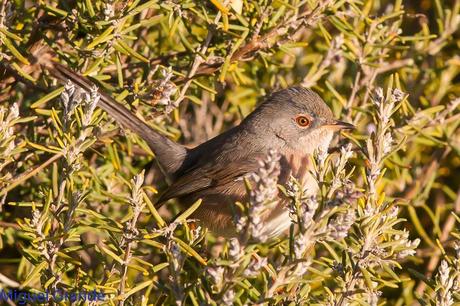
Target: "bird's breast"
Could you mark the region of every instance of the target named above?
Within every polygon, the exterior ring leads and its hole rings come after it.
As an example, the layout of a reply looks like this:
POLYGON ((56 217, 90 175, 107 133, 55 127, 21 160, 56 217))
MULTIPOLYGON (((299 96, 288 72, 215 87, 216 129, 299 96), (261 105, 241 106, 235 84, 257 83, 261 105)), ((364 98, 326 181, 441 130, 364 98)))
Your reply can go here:
MULTIPOLYGON (((317 193, 318 185, 316 181, 309 171, 312 169, 312 163, 309 155, 291 150, 283 152, 280 162, 281 170, 279 179, 279 183, 285 185, 292 175, 302 186, 305 195, 313 195, 317 193)), ((269 237, 274 237, 287 232, 291 224, 291 220, 288 207, 290 200, 285 198, 281 198, 275 208, 269 212, 264 220, 264 226, 262 235, 265 235, 269 237)))
MULTIPOLYGON (((235 211, 234 205, 235 201, 248 201, 247 194, 243 179, 239 179, 196 193, 182 200, 185 207, 189 206, 200 198, 204 201, 197 211, 193 214, 193 218, 199 219, 209 228, 218 235, 227 236, 231 236, 235 235, 234 215, 235 211)), ((280 174, 278 178, 278 184, 286 185, 292 175, 303 187, 307 194, 312 195, 316 193, 318 188, 317 184, 310 172, 312 165, 309 155, 291 150, 281 151, 280 168, 280 174)), ((287 232, 291 224, 291 220, 289 216, 289 200, 279 194, 279 199, 277 204, 271 209, 260 216, 264 223, 262 235, 269 237, 274 237, 284 232, 287 232)), ((255 160, 252 162, 256 163, 259 161, 255 160)))
POLYGON ((302 152, 291 150, 286 150, 282 155, 281 162, 280 160, 281 166, 280 183, 284 184, 288 182, 291 176, 295 178, 304 188, 307 193, 312 195, 317 192, 318 186, 310 171, 313 169, 312 161, 311 160, 311 156, 302 152))

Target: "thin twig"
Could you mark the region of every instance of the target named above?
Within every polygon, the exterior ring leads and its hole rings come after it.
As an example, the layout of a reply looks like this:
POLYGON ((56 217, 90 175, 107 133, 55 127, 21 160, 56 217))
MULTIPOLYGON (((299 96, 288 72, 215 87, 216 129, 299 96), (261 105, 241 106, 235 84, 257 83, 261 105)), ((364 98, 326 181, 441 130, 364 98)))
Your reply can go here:
POLYGON ((204 42, 198 52, 196 53, 194 61, 190 70, 187 75, 187 80, 183 86, 179 95, 179 96, 174 103, 174 105, 176 108, 185 97, 187 91, 193 80, 193 78, 197 72, 201 64, 205 61, 203 57, 207 51, 212 38, 214 34, 213 26, 217 24, 221 17, 221 12, 219 11, 216 16, 214 20, 214 24, 209 26, 207 36, 204 42))
MULTIPOLYGON (((328 6, 331 1, 325 1, 310 11, 305 12, 301 14, 293 20, 289 19, 282 24, 274 28, 264 35, 260 36, 253 36, 251 40, 233 54, 231 58, 231 62, 244 61, 255 52, 270 48, 281 43, 280 41, 275 39, 276 37, 285 35, 289 33, 289 29, 295 29, 295 34, 306 26, 313 26, 323 17, 320 13, 328 6), (300 26, 304 23, 304 27, 300 26)), ((223 63, 204 63, 195 71, 194 76, 209 75, 213 73, 220 68, 223 63)), ((185 81, 190 83, 192 77, 188 76, 186 78, 180 77, 174 80, 175 83, 185 81)))
POLYGON ((27 172, 20 175, 11 181, 9 185, 4 188, 0 191, 0 196, 4 195, 13 189, 20 184, 26 181, 40 172, 40 171, 48 166, 63 156, 63 152, 59 152, 49 159, 42 164, 38 166, 27 172))

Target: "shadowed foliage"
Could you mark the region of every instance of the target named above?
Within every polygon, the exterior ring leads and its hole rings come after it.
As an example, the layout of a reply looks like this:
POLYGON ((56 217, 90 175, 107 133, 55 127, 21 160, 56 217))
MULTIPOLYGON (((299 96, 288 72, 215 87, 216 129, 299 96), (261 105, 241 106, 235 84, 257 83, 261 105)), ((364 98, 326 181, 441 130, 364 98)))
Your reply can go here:
MULTIPOLYGON (((454 305, 460 303, 460 111, 460 0, 273 0, 189 0, 69 1, 47 0, 0 0, 0 288, 37 292, 62 290, 68 292, 98 290, 106 295, 101 304, 134 305, 454 305), (333 111, 334 117, 357 126, 355 131, 343 131, 334 139, 329 152, 320 151, 311 156, 312 174, 319 186, 318 196, 308 196, 293 177, 285 184, 277 184, 279 154, 273 151, 259 161, 259 168, 250 176, 256 184, 247 184, 248 203, 234 203, 237 236, 228 240, 214 236, 188 218, 201 204, 199 200, 184 212, 173 199, 157 210, 154 204, 169 184, 146 141, 137 135, 144 123, 170 139, 192 147, 240 123, 269 93, 294 85, 311 88, 323 98, 333 111), (292 224, 290 234, 270 241, 260 233, 264 225, 259 217, 282 193, 287 199, 292 224), (111 117, 100 108, 102 90, 143 121, 137 132, 121 128, 122 122, 111 117), (84 92, 76 82, 59 83, 46 68, 50 61, 58 62, 92 80, 97 86, 84 92)), ((167 153, 157 157, 167 161, 167 153)))

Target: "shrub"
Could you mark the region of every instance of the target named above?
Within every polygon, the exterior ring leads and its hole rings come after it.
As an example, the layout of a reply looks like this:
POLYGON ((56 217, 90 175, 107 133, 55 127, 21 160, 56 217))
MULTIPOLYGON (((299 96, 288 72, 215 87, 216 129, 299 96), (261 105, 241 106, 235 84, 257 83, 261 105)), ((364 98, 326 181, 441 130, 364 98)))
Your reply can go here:
POLYGON ((460 302, 459 163, 460 0, 388 1, 293 0, 285 1, 212 0, 208 1, 34 1, 3 0, 0 7, 1 107, 0 116, 0 288, 37 292, 97 290, 106 294, 104 303, 125 305, 170 304, 186 305, 301 304, 335 305, 358 304, 422 304, 453 305, 460 302), (199 203, 182 213, 174 202, 157 211, 152 203, 166 183, 147 144, 98 108, 99 91, 83 92, 72 82, 61 85, 39 65, 49 57, 85 74, 156 129, 176 140, 193 146, 240 122, 267 93, 295 84, 315 89, 330 106, 336 117, 355 124, 359 129, 336 138, 330 152, 318 152, 311 158, 320 190, 316 197, 306 196, 294 178, 285 186, 276 186, 271 173, 276 170, 276 152, 272 152, 254 175, 263 183, 249 187, 251 202, 238 204, 244 214, 238 217, 239 236, 229 239, 215 237, 188 218, 199 203), (267 241, 256 232, 261 225, 256 213, 268 208, 272 199, 262 189, 282 192, 291 199, 289 208, 293 224, 289 236, 267 241))

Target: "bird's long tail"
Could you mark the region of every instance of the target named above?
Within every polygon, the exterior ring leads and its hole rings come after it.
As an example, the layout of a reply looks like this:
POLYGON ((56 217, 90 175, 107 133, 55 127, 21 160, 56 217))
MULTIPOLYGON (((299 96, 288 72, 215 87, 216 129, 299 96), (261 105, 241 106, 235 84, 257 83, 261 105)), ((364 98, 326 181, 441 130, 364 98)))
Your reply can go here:
MULTIPOLYGON (((179 144, 160 134, 148 125, 109 95, 99 89, 100 98, 98 105, 124 127, 136 133, 147 142, 149 146, 155 154, 160 165, 167 175, 171 175, 179 169, 185 159, 186 153, 186 148, 179 144)), ((91 80, 72 71, 63 65, 53 61, 46 64, 46 67, 52 75, 64 82, 69 80, 89 93, 94 84, 91 80)))

